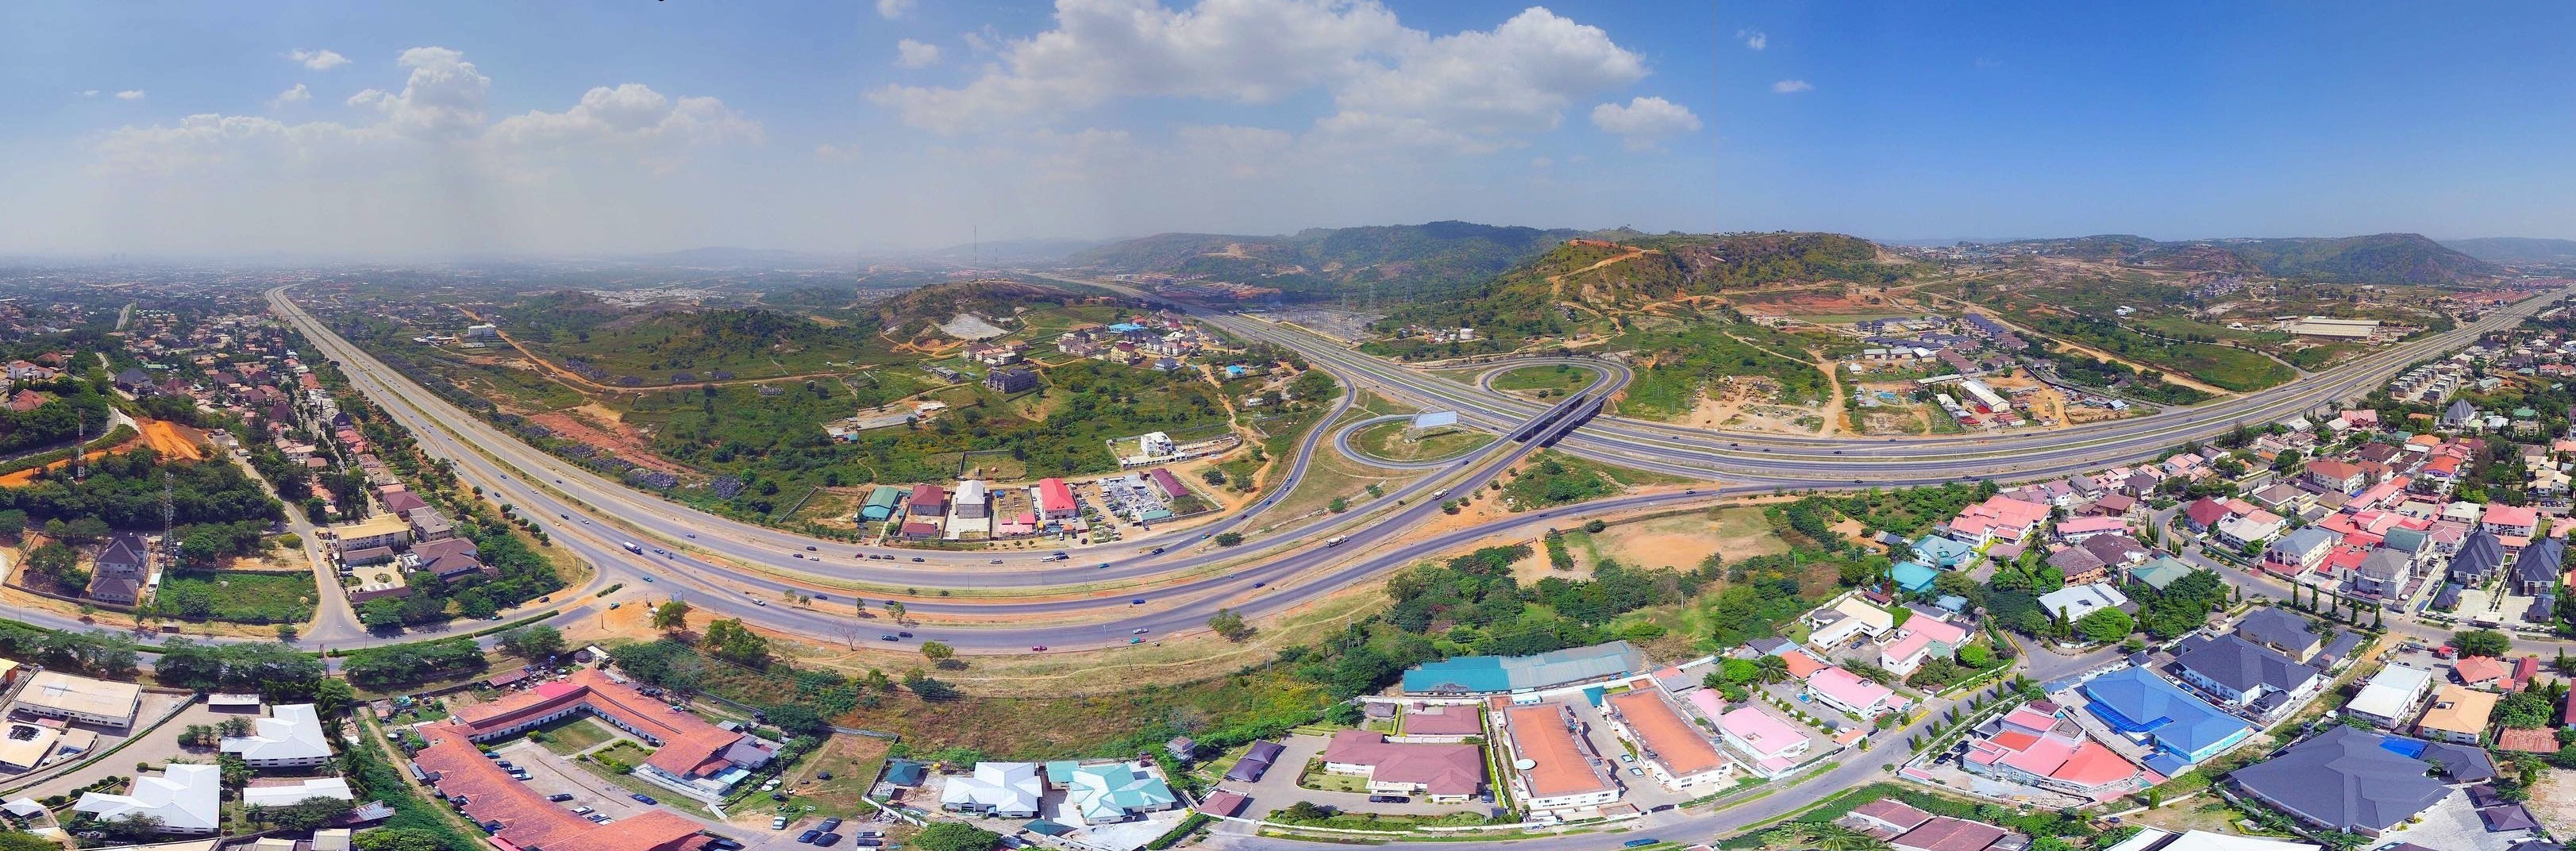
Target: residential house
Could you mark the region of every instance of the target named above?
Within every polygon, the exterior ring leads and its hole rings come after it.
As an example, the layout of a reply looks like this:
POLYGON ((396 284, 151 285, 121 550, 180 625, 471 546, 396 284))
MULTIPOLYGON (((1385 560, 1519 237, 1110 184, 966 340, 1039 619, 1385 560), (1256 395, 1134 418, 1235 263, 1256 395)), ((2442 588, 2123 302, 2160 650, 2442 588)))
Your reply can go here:
POLYGON ((2070 543, 2080 543, 2096 536, 2125 534, 2127 530, 2125 519, 2117 517, 2080 517, 2057 523, 2054 532, 2060 540, 2070 543))
POLYGON ((2412 578, 2412 561, 2405 552, 2385 547, 2371 549, 2349 578, 2348 590, 2356 594, 2381 599, 2392 599, 2401 594, 2412 578))
POLYGON ((1812 746, 1812 740, 1794 725, 1750 704, 1729 711, 1720 716, 1717 722, 1721 740, 1753 770, 1766 777, 1775 777, 1796 765, 1812 746))
POLYGON ((92 791, 83 793, 72 808, 103 821, 115 821, 135 815, 155 819, 159 833, 198 835, 216 833, 221 827, 221 769, 211 764, 168 763, 160 776, 136 775, 125 795, 92 791))
POLYGON ((119 532, 111 534, 94 560, 90 580, 84 592, 89 598, 113 604, 134 605, 141 601, 151 580, 150 547, 143 535, 133 532, 119 532))
POLYGON ((1891 613, 1855 595, 1847 594, 1831 606, 1817 609, 1807 614, 1804 619, 1811 631, 1808 643, 1817 648, 1831 648, 1853 640, 1875 640, 1894 627, 1894 619, 1891 613))
POLYGON ((2243 548, 2261 543, 2280 533, 2286 524, 2283 518, 2270 512, 2256 509, 2248 513, 2234 514, 2218 522, 2215 527, 2216 538, 2222 543, 2230 547, 2243 548))
POLYGON ((1477 794, 1484 784, 1484 761, 1481 748, 1473 744, 1389 742, 1384 734, 1361 730, 1345 730, 1334 734, 1321 755, 1327 772, 1366 777, 1370 792, 1390 794, 1425 794, 1434 802, 1449 803, 1464 802, 1477 794))
POLYGON ((969 776, 949 778, 941 790, 941 808, 947 811, 1008 818, 1037 818, 1046 788, 1038 764, 1023 762, 979 762, 969 776))
POLYGON ((1918 611, 1898 629, 1896 639, 1882 643, 1879 659, 1880 666, 1901 676, 1909 676, 1927 660, 1935 658, 1952 658, 1958 647, 1964 645, 1971 634, 1965 627, 1918 611))
POLYGON ((2457 684, 2445 684, 2437 690, 2430 707, 2417 722, 2417 733, 2427 738, 2470 745, 2478 744, 2490 723, 2492 712, 2501 699, 2499 694, 2471 689, 2457 684))
POLYGON ((687 712, 678 711, 593 667, 457 713, 456 731, 467 740, 478 742, 509 737, 559 720, 587 714, 631 734, 656 750, 633 772, 641 779, 702 799, 720 799, 735 784, 774 759, 779 746, 738 731, 723 729, 687 712))
POLYGON ((2386 735, 2338 725, 2273 757, 2229 773, 2226 780, 2235 789, 2319 828, 2374 837, 2411 819, 2449 795, 2452 789, 2429 775, 2432 766, 2421 758, 2406 756, 2386 735))
POLYGON ((2537 509, 2500 503, 2488 503, 2481 512, 2479 528, 2499 536, 2529 538, 2535 534, 2538 520, 2537 509))
POLYGON ((2281 537, 2265 548, 2260 564, 2265 570, 2295 578, 2323 564, 2332 553, 2338 537, 2324 529, 2309 527, 2295 530, 2281 537))
POLYGON ((255 720, 249 736, 222 738, 219 743, 220 752, 236 755, 253 768, 276 768, 314 766, 328 762, 333 757, 329 738, 313 704, 289 704, 274 707, 270 717, 255 720))
POLYGON ((2506 567, 2506 556, 2501 541, 2491 532, 2481 529, 2469 533, 2461 542, 2449 562, 2448 573, 2450 580, 2466 587, 2474 587, 2483 583, 2497 572, 2506 567))
POLYGON ((1088 825, 1112 824, 1146 818, 1151 813, 1179 808, 1179 798, 1164 779, 1157 775, 1151 761, 1076 765, 1063 785, 1069 809, 1088 825))
POLYGON ((1946 525, 1947 535, 1961 542, 1980 547, 1999 542, 2018 543, 2028 538, 2049 516, 2049 506, 2017 500, 1999 495, 1965 509, 1946 525))
POLYGON ((2560 579, 2560 572, 2565 563, 2565 540, 2558 537, 2546 537, 2527 544, 2516 557, 2508 580, 2516 593, 2526 596, 2551 595, 2560 579))
POLYGON ((2214 639, 2186 640, 2174 660, 2183 679, 2231 705, 2249 707, 2266 718, 2316 692, 2326 681, 2322 671, 2231 633, 2214 639))
POLYGON ((2307 618, 2278 607, 2258 607, 2239 621, 2234 630, 2235 634, 2253 643, 2276 651, 2299 663, 2308 663, 2322 646, 2323 638, 2307 618))
POLYGON ((1891 690, 1838 667, 1827 667, 1807 679, 1806 693, 1817 702, 1866 721, 1875 719, 1882 714, 1902 708, 1906 702, 1891 690))

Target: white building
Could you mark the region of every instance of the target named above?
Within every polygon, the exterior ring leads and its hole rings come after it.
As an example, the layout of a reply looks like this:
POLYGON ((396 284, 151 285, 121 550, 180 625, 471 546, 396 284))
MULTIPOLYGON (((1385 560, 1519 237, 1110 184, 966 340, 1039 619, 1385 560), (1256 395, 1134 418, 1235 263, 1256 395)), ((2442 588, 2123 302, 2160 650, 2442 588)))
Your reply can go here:
POLYGON ((2435 680, 2433 671, 2401 665, 2389 665, 2374 675, 2342 710, 2347 715, 2362 719, 2382 729, 2397 729, 2406 724, 2431 690, 2435 680))
POLYGON ((170 764, 161 776, 136 776, 127 794, 119 795, 96 792, 85 792, 74 806, 75 810, 93 815, 102 820, 112 820, 134 814, 147 815, 159 820, 161 833, 207 834, 216 832, 220 825, 221 769, 211 764, 170 764))
POLYGON ((1140 437, 1139 455, 1148 458, 1155 458, 1177 454, 1176 444, 1166 432, 1155 431, 1144 434, 1140 437))
POLYGON ((970 776, 949 778, 942 789, 941 807, 952 812, 966 812, 1005 817, 1034 818, 1039 816, 1044 784, 1039 764, 1019 762, 1009 763, 979 762, 970 776))
POLYGON ((139 706, 140 687, 136 684, 110 682, 74 676, 55 671, 44 671, 34 675, 20 694, 17 708, 32 714, 115 727, 130 727, 139 706))
POLYGON ((237 754, 253 768, 299 767, 324 763, 333 756, 324 728, 312 703, 275 706, 270 717, 255 720, 253 734, 243 737, 222 739, 218 748, 223 752, 237 754))
POLYGON ((305 778, 295 782, 270 785, 254 785, 243 788, 242 799, 245 805, 285 807, 313 798, 323 798, 354 801, 354 795, 346 780, 338 777, 305 778))

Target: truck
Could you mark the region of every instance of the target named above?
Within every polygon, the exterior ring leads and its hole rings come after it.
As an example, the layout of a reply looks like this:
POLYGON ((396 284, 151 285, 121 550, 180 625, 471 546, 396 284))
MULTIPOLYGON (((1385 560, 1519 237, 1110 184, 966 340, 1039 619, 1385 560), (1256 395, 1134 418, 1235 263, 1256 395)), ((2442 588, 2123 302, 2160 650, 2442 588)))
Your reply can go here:
POLYGON ((1430 496, 1435 499, 1444 497, 1451 491, 1447 486, 1434 491, 1430 496))
POLYGON ((1340 535, 1335 535, 1324 540, 1323 546, 1328 547, 1335 547, 1340 545, 1348 540, 1348 536, 1340 535))
POLYGON ((621 545, 630 552, 637 554, 643 554, 644 550, 638 543, 631 541, 626 541, 621 545))
POLYGON ((1069 560, 1069 553, 1062 551, 1055 551, 1048 556, 1045 560, 1051 562, 1069 560))

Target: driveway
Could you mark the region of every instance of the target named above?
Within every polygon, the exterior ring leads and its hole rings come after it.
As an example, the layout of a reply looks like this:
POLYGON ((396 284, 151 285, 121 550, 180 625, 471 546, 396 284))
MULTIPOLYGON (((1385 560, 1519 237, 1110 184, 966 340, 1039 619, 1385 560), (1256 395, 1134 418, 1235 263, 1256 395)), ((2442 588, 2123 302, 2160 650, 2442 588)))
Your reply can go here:
POLYGON ((1631 752, 1615 733, 1599 708, 1594 707, 1586 700, 1576 699, 1569 702, 1588 727, 1588 739, 1595 751, 1614 765, 1615 781, 1624 789, 1617 803, 1633 805, 1641 811, 1665 804, 1678 804, 1700 793, 1682 794, 1668 789, 1655 779, 1651 771, 1644 771, 1644 762, 1625 759, 1631 752))
POLYGON ((1301 800, 1347 812, 1432 815, 1469 811, 1489 811, 1492 805, 1479 802, 1463 804, 1431 804, 1416 795, 1412 804, 1370 803, 1366 794, 1322 791, 1300 788, 1295 781, 1308 760, 1318 756, 1327 742, 1325 737, 1309 735, 1292 735, 1281 740, 1284 752, 1258 783, 1225 782, 1219 786, 1245 794, 1250 799, 1239 814, 1246 818, 1264 818, 1272 811, 1285 808, 1301 800))

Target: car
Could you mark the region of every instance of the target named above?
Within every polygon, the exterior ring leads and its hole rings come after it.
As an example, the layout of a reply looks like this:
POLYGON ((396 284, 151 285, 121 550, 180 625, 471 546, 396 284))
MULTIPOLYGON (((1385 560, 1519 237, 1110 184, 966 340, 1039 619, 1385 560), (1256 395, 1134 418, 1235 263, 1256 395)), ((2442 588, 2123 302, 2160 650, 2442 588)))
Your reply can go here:
POLYGON ((822 831, 809 828, 798 835, 796 842, 804 844, 811 844, 822 835, 822 831))
POLYGON ((718 837, 709 841, 705 847, 717 851, 740 851, 746 847, 740 842, 726 838, 718 837))
POLYGON ((1160 554, 1165 551, 1165 547, 1158 546, 1151 549, 1151 554, 1160 554))
POLYGON ((570 520, 568 514, 559 514, 559 518, 565 520, 570 520))
POLYGON ((641 576, 646 583, 654 583, 658 581, 655 576, 648 574, 641 576))
POLYGON ((758 606, 766 607, 768 603, 766 599, 757 599, 754 603, 758 606))
POLYGON ((1619 756, 1622 763, 1633 763, 1637 760, 1633 754, 1624 753, 1619 756))
POLYGON ((559 802, 563 802, 573 800, 574 796, 569 793, 557 793, 548 797, 548 801, 559 802))
POLYGON ((550 594, 549 596, 540 597, 539 603, 549 603, 551 600, 550 594))
POLYGON ((826 833, 830 833, 836 831, 843 823, 843 819, 838 817, 832 817, 826 819, 818 825, 818 829, 826 833))
POLYGON ((1143 637, 1131 637, 1128 643, 1132 645, 1140 644, 1144 642, 1143 637))
POLYGON ((585 806, 580 806, 572 809, 571 812, 576 815, 588 815, 594 812, 592 808, 585 806))
POLYGON ((793 553, 793 557, 801 560, 806 557, 801 553, 793 553))
POLYGON ((1252 587, 1258 589, 1266 586, 1267 582, 1265 581, 1255 582, 1252 587))
POLYGON ((772 819, 771 830, 784 830, 790 820, 785 816, 777 816, 772 819))
POLYGON ((890 642, 894 642, 899 640, 894 634, 882 634, 879 640, 890 642))
POLYGON ((1633 848, 1642 847, 1659 844, 1660 840, 1653 838, 1640 838, 1627 841, 1621 844, 1624 847, 1633 848))
POLYGON ((1146 598, 1135 598, 1131 600, 1131 605, 1142 605, 1146 603, 1146 598))
POLYGON ((1629 773, 1633 776, 1637 776, 1641 777, 1645 775, 1642 767, 1633 766, 1629 768, 1629 773))
POLYGON ((511 761, 504 759, 496 761, 496 765, 505 769, 510 769, 515 768, 514 764, 511 761))
POLYGON ((829 598, 828 594, 817 593, 813 595, 813 598, 817 600, 828 600, 829 598))
POLYGON ((1368 801, 1374 803, 1382 803, 1401 804, 1410 802, 1409 796, 1399 795, 1375 794, 1368 796, 1368 801))
POLYGON ((922 557, 911 557, 911 561, 916 563, 920 563, 926 560, 922 557))
POLYGON ((828 832, 817 838, 814 844, 820 847, 831 847, 836 845, 842 841, 843 837, 841 834, 828 832))
POLYGON ((689 533, 685 535, 689 539, 695 539, 697 536, 693 533, 689 533))
POLYGON ((640 793, 631 793, 630 796, 633 800, 649 805, 658 805, 658 800, 651 796, 640 793))
POLYGON ((1048 650, 1047 645, 1037 645, 1030 648, 1034 652, 1044 652, 1048 650))
POLYGON ((807 545, 804 549, 809 552, 817 550, 817 547, 812 545, 807 545))
POLYGON ((915 637, 913 633, 906 631, 899 631, 897 636, 904 638, 908 638, 915 637))
POLYGON ((1663 812, 1675 809, 1677 805, 1669 804, 1661 804, 1650 808, 1649 812, 1663 812))
POLYGON ((1131 631, 1131 634, 1138 635, 1142 635, 1149 632, 1149 628, 1138 628, 1131 631))
POLYGON ((593 813, 585 818, 597 824, 606 824, 612 821, 610 817, 601 813, 593 813))
POLYGON ((1096 566, 1100 569, 1105 569, 1110 567, 1110 563, 1106 562, 1102 562, 1096 566))
POLYGON ((622 602, 613 602, 607 607, 611 610, 615 610, 622 607, 622 602))
POLYGON ((996 558, 989 561, 990 564, 998 565, 1003 563, 1003 559, 996 558))

